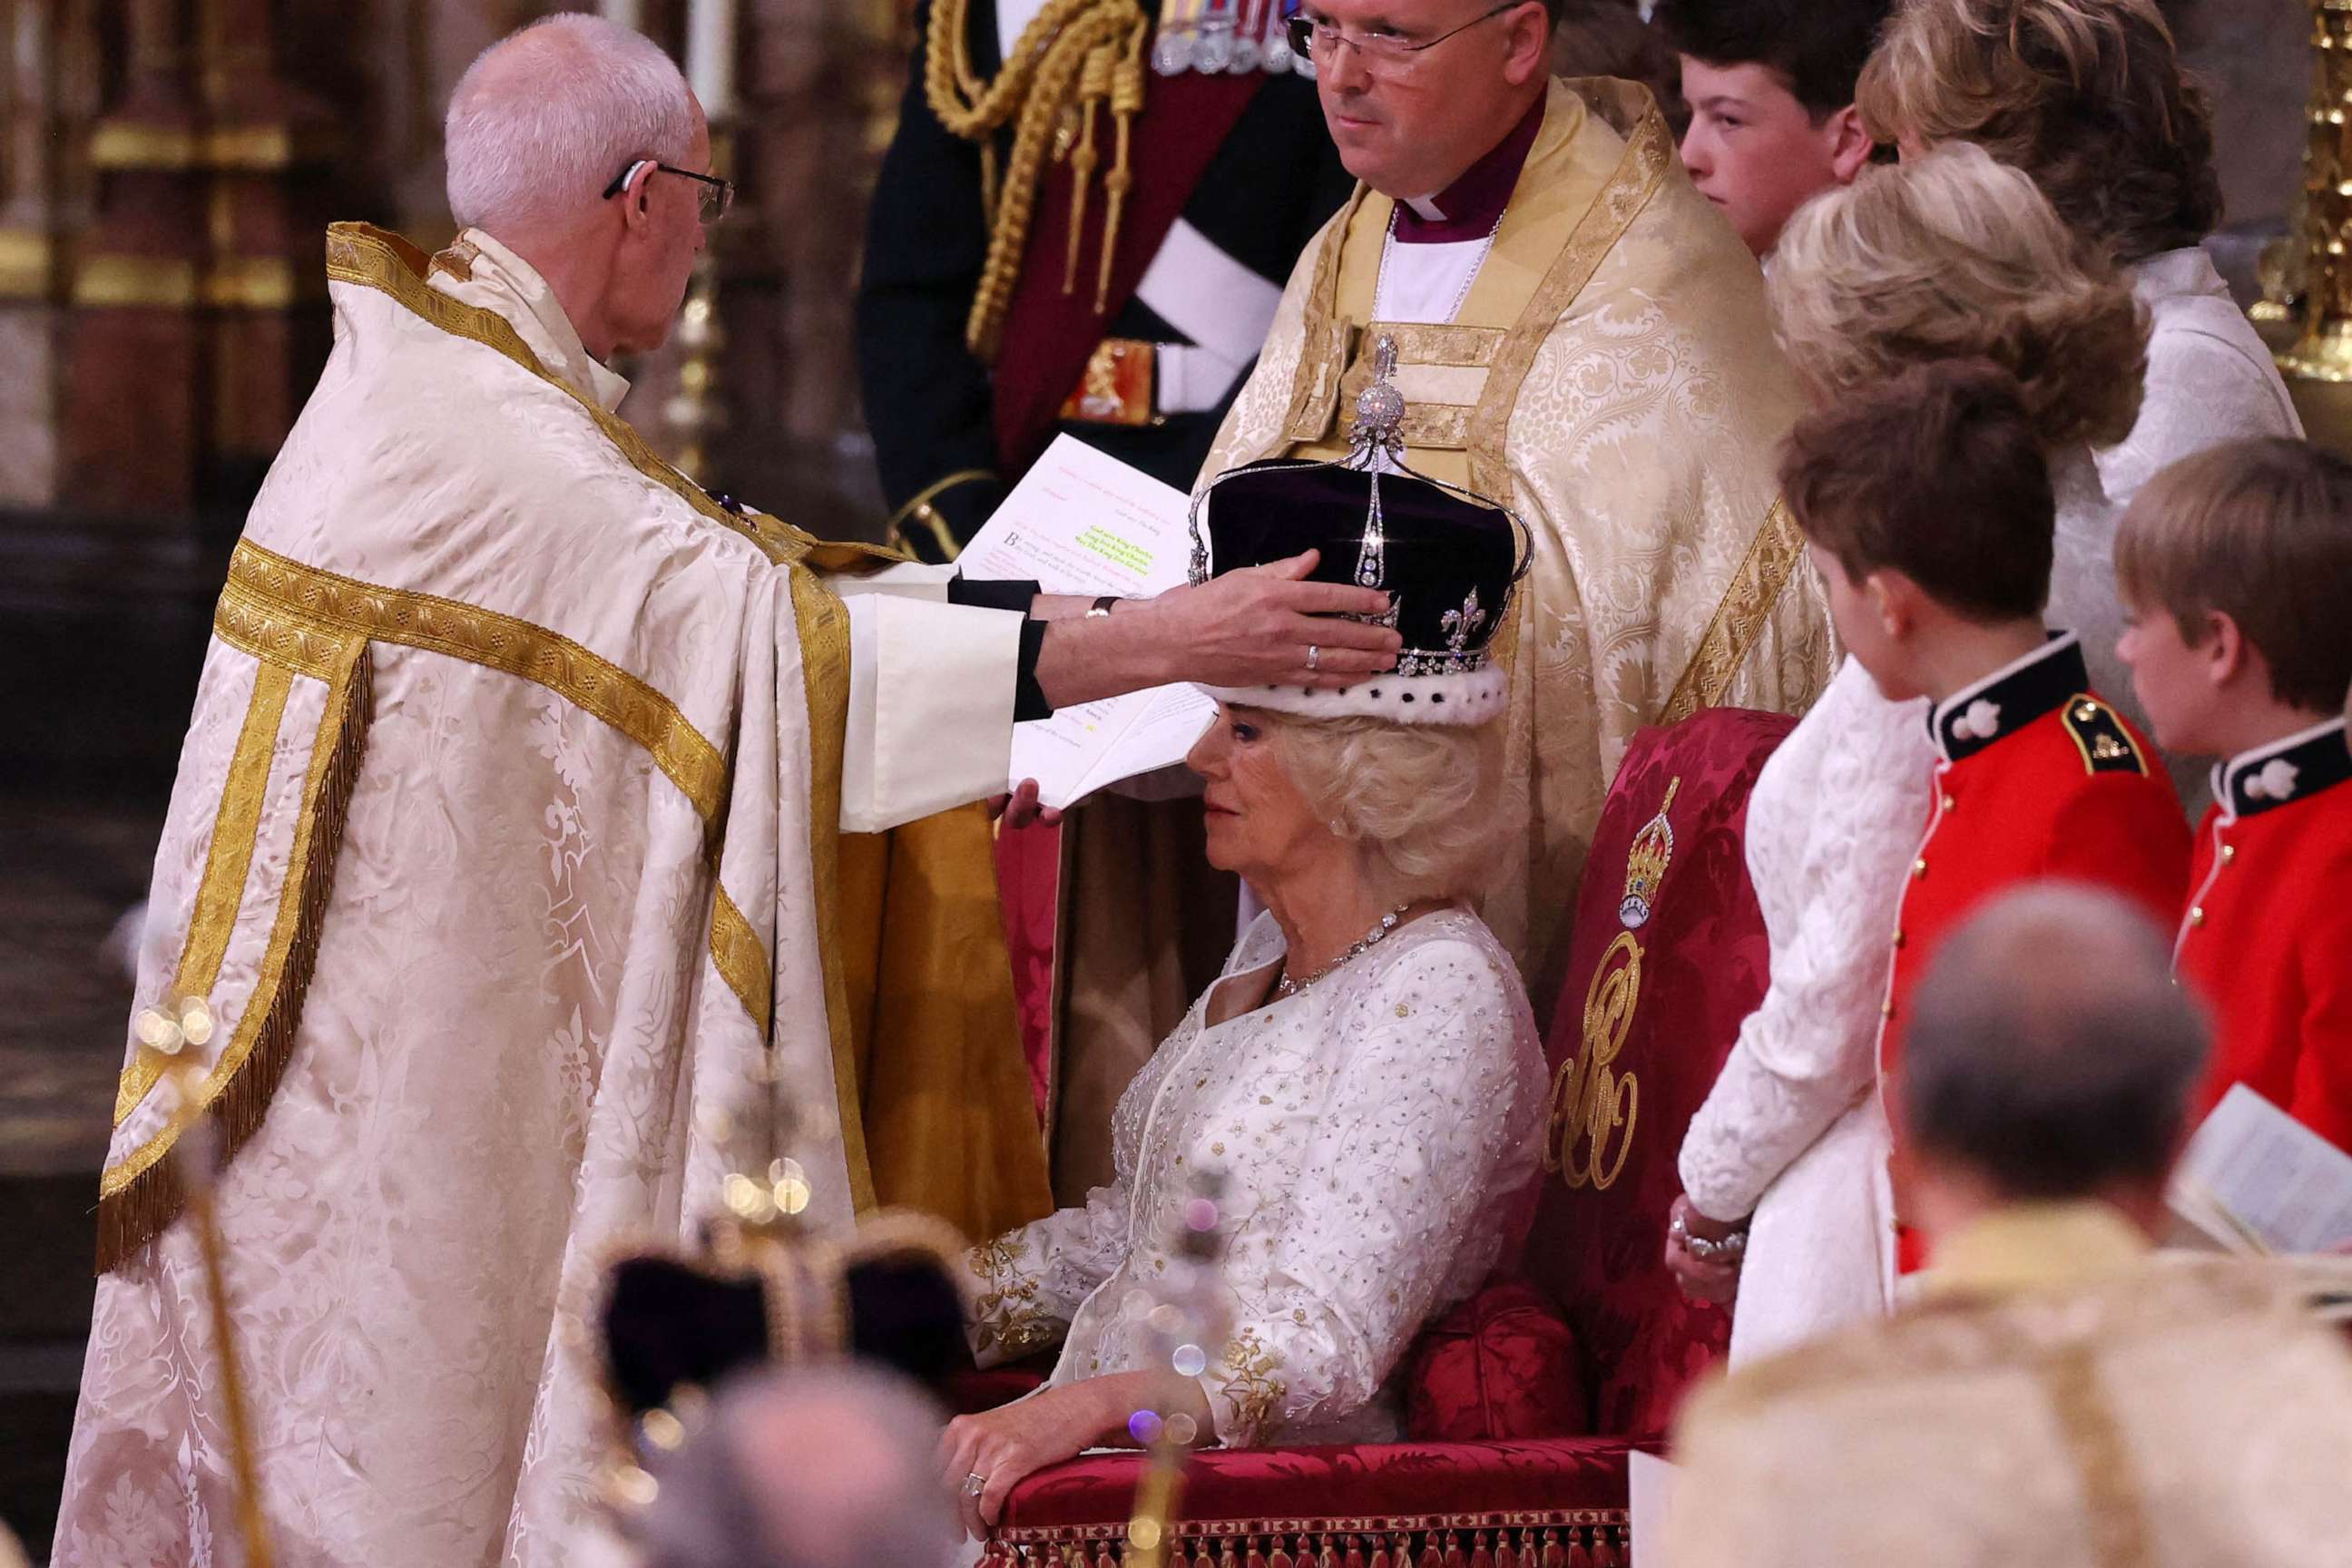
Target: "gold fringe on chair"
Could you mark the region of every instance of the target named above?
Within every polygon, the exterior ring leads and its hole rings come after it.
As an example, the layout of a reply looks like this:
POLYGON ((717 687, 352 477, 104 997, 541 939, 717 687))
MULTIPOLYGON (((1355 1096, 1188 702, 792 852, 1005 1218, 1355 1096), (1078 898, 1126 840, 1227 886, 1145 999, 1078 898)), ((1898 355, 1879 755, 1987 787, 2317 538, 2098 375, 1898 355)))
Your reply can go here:
MULTIPOLYGON (((1629 1513, 1622 1508, 1503 1511, 1402 1517, 1187 1521, 1172 1525, 1166 1568, 1632 1568, 1629 1513)), ((983 1559, 990 1568, 1133 1568, 1124 1521, 1078 1526, 1011 1527, 992 1533, 983 1559)))
MULTIPOLYGON (((258 1131, 291 1056, 307 988, 315 968, 320 935, 352 795, 362 763, 372 710, 372 667, 368 643, 356 640, 348 655, 349 666, 331 682, 302 816, 296 825, 297 843, 272 945, 285 944, 267 994, 257 994, 247 1003, 248 1018, 259 1008, 257 1026, 242 1022, 223 1057, 227 1079, 214 1091, 209 1108, 185 1104, 175 1114, 173 1131, 184 1117, 210 1109, 224 1164, 258 1131)), ((99 1207, 98 1271, 111 1272, 180 1215, 186 1200, 171 1160, 158 1156, 116 1191, 102 1193, 99 1207)))

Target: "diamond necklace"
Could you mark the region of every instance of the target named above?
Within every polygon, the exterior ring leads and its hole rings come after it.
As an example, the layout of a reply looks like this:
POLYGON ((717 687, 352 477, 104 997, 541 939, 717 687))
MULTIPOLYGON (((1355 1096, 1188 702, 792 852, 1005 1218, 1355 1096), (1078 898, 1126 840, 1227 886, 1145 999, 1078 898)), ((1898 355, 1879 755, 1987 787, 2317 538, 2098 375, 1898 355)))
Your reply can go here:
POLYGON ((1384 914, 1370 931, 1337 958, 1302 978, 1293 979, 1287 972, 1286 962, 1284 975, 1276 982, 1274 999, 1285 999, 1332 973, 1378 944, 1398 926, 1406 911, 1412 908, 1413 900, 1409 900, 1384 914))
MULTIPOLYGON (((1494 245, 1505 215, 1498 213, 1446 312, 1435 324, 1451 324, 1458 315, 1494 245)), ((1382 311, 1389 274, 1390 261, 1398 244, 1395 237, 1399 217, 1404 204, 1399 202, 1392 206, 1391 218, 1386 231, 1375 287, 1372 315, 1375 321, 1387 320, 1382 311)))

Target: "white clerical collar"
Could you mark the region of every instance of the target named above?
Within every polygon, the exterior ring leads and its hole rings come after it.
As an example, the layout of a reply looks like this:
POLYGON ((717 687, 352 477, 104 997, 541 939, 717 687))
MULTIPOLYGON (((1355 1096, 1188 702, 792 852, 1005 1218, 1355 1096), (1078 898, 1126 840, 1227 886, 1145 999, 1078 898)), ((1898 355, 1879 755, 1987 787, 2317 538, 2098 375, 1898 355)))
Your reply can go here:
POLYGON ((1403 205, 1423 222, 1441 223, 1446 221, 1446 215, 1439 206, 1434 196, 1405 198, 1403 205))
POLYGON ((631 384, 591 356, 544 278, 518 254, 478 227, 462 230, 453 248, 471 251, 468 273, 462 280, 437 270, 434 280, 467 302, 490 309, 515 327, 545 367, 573 391, 609 413, 616 409, 631 384))

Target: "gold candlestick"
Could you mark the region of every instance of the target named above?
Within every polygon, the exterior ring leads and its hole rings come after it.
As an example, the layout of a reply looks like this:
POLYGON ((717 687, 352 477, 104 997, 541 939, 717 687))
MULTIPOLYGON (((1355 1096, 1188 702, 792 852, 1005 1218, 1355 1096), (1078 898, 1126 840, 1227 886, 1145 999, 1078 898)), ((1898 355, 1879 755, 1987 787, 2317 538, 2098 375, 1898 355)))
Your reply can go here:
POLYGON ((2301 230, 2306 304, 2303 332, 2279 361, 2288 374, 2335 382, 2352 379, 2352 256, 2347 249, 2347 229, 2352 229, 2352 184, 2347 184, 2352 119, 2352 0, 2313 0, 2314 78, 2307 119, 2301 230))
POLYGON ((2314 65, 2296 248, 2302 259, 2303 322, 2297 338, 2277 359, 2311 437, 2339 449, 2352 449, 2352 0, 2312 0, 2314 65))
MULTIPOLYGON (((697 483, 709 487, 712 478, 709 450, 711 438, 727 428, 727 412, 719 394, 719 363, 727 339, 719 315, 719 228, 714 227, 692 271, 676 333, 681 351, 677 390, 664 406, 664 420, 676 437, 676 468, 697 483)), ((733 132, 731 126, 714 120, 710 126, 712 173, 732 178, 733 132)))

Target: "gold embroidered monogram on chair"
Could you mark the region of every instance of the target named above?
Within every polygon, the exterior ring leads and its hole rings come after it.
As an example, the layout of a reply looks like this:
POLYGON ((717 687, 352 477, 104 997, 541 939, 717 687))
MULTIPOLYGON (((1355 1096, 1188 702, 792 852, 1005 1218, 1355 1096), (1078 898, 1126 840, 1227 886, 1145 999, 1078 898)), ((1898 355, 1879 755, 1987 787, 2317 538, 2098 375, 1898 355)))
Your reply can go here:
POLYGON ((1678 776, 1671 780, 1658 810, 1635 837, 1630 847, 1619 919, 1625 929, 1617 933, 1593 973, 1583 1005, 1579 1049, 1556 1073, 1549 1107, 1544 1162, 1570 1188, 1608 1189, 1621 1173, 1636 1131, 1640 1088, 1633 1071, 1615 1068, 1640 1000, 1643 951, 1634 932, 1652 919, 1675 846, 1668 815, 1680 787, 1678 776))

